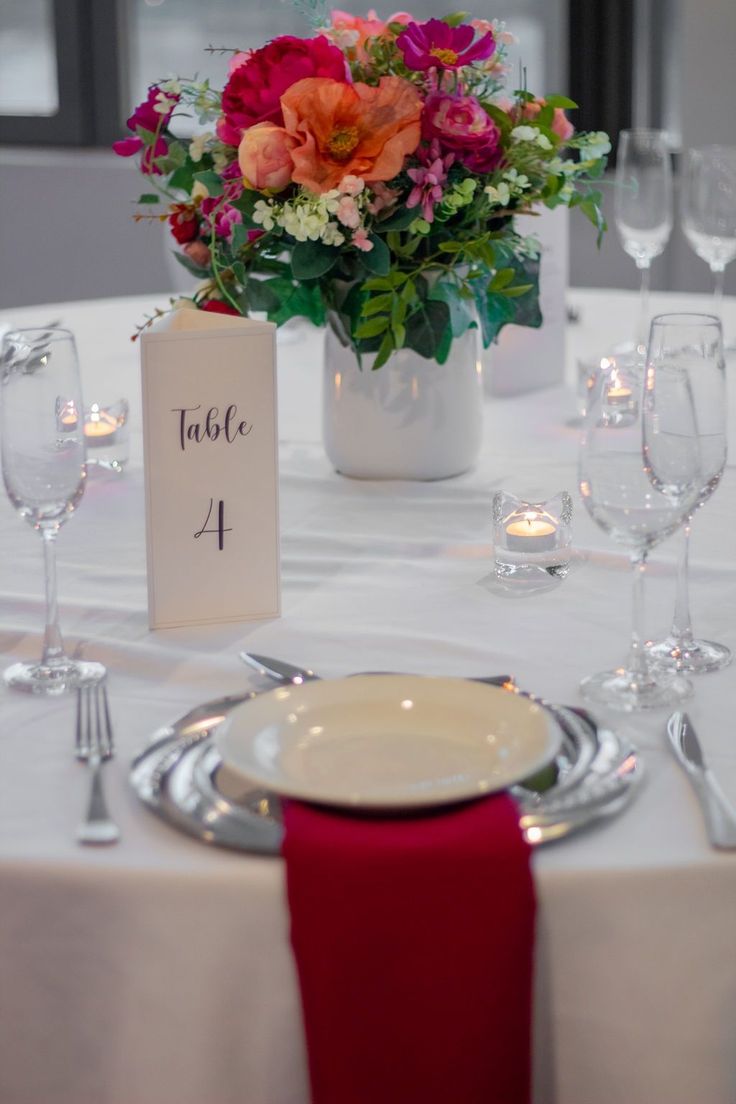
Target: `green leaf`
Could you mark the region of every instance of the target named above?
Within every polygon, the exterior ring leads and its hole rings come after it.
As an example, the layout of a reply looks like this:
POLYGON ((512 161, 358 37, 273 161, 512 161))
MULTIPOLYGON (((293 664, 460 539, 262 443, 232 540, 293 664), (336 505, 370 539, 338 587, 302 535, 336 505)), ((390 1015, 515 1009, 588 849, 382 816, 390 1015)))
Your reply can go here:
POLYGON ((449 282, 438 281, 432 288, 428 295, 428 300, 442 302, 448 306, 451 336, 458 337, 467 331, 474 321, 474 311, 472 305, 460 295, 460 290, 457 285, 449 282))
POLYGON ((279 306, 269 311, 269 320, 280 326, 293 317, 301 316, 307 318, 316 326, 324 325, 325 311, 319 287, 316 283, 296 282, 289 277, 278 276, 263 282, 279 300, 279 306))
POLYGON ((427 359, 434 359, 441 342, 445 329, 449 329, 450 310, 446 303, 436 300, 424 300, 419 306, 408 318, 406 324, 406 346, 412 349, 427 359))
POLYGON ((136 200, 137 204, 142 205, 158 204, 160 201, 160 197, 156 194, 148 193, 144 193, 136 200))
POLYGON ((533 284, 527 284, 525 285, 516 285, 516 286, 503 289, 502 294, 509 298, 517 298, 526 294, 533 289, 533 284))
POLYGON ((373 233, 369 235, 369 239, 373 244, 372 250, 363 254, 362 259, 364 264, 369 271, 379 276, 388 276, 391 266, 391 256, 388 247, 381 237, 373 233))
POLYGON ((392 230, 406 230, 417 216, 416 208, 408 208, 403 206, 382 220, 378 220, 377 229, 381 232, 392 230))
POLYGON ((512 283, 515 275, 514 268, 508 267, 499 270, 495 273, 487 289, 493 292, 502 290, 512 283))
POLYGON ((209 196, 214 198, 223 194, 224 188, 221 178, 216 173, 211 170, 205 170, 205 171, 193 173, 193 180, 203 185, 207 190, 209 196))
POLYGON ((231 243, 233 252, 236 253, 248 243, 248 228, 241 223, 237 222, 232 225, 231 243))
POLYGON ((384 293, 373 297, 368 300, 363 308, 363 317, 369 317, 373 315, 390 309, 395 298, 393 294, 388 293, 384 293))
POLYGON ((372 367, 374 371, 382 367, 388 360, 394 351, 393 334, 389 331, 385 335, 380 345, 372 367))
POLYGON ((244 294, 249 310, 271 312, 277 311, 280 305, 280 299, 268 282, 250 278, 247 283, 244 294))
POLYGON ((470 13, 461 11, 458 11, 441 17, 441 21, 454 28, 464 23, 468 20, 470 13))
POLYGON ((339 253, 335 247, 325 245, 320 242, 305 241, 296 243, 292 251, 291 262, 292 273, 295 279, 316 279, 324 275, 332 269, 338 259, 339 253))
POLYGON ((188 159, 185 163, 175 169, 169 180, 169 187, 175 190, 179 190, 190 196, 194 183, 195 163, 188 159))
POLYGON ((568 97, 558 94, 544 96, 546 105, 553 108, 574 109, 578 107, 577 103, 568 97))
POLYGON ((438 247, 439 251, 451 254, 456 254, 464 251, 469 243, 453 241, 446 241, 444 242, 440 242, 438 247))
POLYGON ((360 339, 373 337, 383 333, 388 329, 389 323, 389 319, 387 315, 382 315, 365 320, 359 323, 355 331, 355 336, 360 339))

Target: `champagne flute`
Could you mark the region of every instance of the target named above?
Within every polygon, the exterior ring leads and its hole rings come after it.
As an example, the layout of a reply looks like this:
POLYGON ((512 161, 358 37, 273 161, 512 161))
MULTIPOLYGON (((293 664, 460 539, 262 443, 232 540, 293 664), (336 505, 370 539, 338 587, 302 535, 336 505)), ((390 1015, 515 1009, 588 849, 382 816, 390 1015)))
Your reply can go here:
POLYGON ((640 309, 635 346, 644 351, 649 330, 649 296, 651 261, 662 253, 670 237, 673 221, 672 180, 671 162, 666 133, 660 130, 635 129, 621 131, 617 154, 616 182, 614 210, 614 221, 624 251, 633 258, 641 274, 640 291, 640 309))
POLYGON ((681 373, 660 372, 657 394, 659 423, 680 438, 680 448, 670 459, 667 485, 656 486, 648 474, 644 448, 643 396, 646 367, 640 360, 605 358, 594 379, 579 456, 579 486, 584 505, 593 520, 616 541, 628 550, 633 572, 633 628, 628 661, 618 668, 585 678, 580 686, 584 697, 595 704, 630 711, 671 705, 688 697, 692 690, 691 683, 678 672, 656 672, 647 657, 643 619, 643 588, 646 559, 651 548, 681 527, 696 498, 700 467, 698 442, 694 430, 694 414, 685 379, 681 373))
MULTIPOLYGON (((658 315, 652 323, 648 361, 654 374, 662 365, 677 368, 686 373, 694 405, 701 457, 701 484, 698 496, 686 520, 679 558, 676 605, 670 635, 650 647, 650 656, 657 664, 691 673, 715 670, 731 662, 731 653, 725 645, 695 638, 692 628, 689 604, 688 571, 690 529, 693 513, 707 501, 719 485, 727 457, 726 425, 727 417, 725 368, 721 324, 715 316, 695 314, 658 315)), ((652 464, 652 476, 657 479, 657 463, 652 464)))
POLYGON ((736 256, 736 148, 712 146, 688 151, 683 179, 682 194, 682 225, 685 236, 696 254, 708 264, 714 277, 714 312, 720 316, 726 267, 736 256))
POLYGON ((105 675, 105 668, 99 663, 77 661, 66 656, 58 622, 55 556, 55 541, 62 524, 73 515, 83 495, 86 476, 82 398, 76 349, 72 333, 61 328, 14 330, 5 335, 0 356, 0 451, 4 484, 14 509, 42 536, 45 562, 46 622, 42 657, 38 662, 14 664, 3 673, 7 686, 40 695, 59 695, 82 684, 98 681, 105 675))

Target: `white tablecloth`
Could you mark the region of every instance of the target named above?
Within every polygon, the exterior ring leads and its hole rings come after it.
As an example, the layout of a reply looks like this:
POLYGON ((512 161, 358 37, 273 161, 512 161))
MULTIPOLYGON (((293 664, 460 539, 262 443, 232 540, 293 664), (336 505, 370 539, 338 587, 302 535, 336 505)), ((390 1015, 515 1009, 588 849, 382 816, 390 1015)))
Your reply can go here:
MULTIPOLYGON (((283 616, 273 622, 148 632, 137 350, 128 337, 151 303, 132 299, 15 310, 11 321, 29 325, 60 317, 78 336, 87 399, 131 398, 134 458, 123 479, 92 473, 83 505, 58 542, 62 624, 69 644, 108 664, 119 756, 106 770, 109 798, 124 835, 117 848, 81 850, 72 838, 87 788, 87 775, 72 757, 72 701, 41 701, 3 691, 0 743, 0 1102, 13 1104, 303 1104, 308 1095, 280 861, 218 852, 180 835, 141 808, 126 781, 127 763, 153 730, 208 698, 258 684, 235 657, 240 647, 308 664, 328 677, 371 668, 464 675, 511 671, 520 683, 556 700, 575 702, 579 679, 624 657, 630 620, 627 558, 587 519, 574 491, 578 431, 567 423, 575 404, 564 387, 487 403, 483 458, 474 473, 433 484, 355 482, 333 474, 320 447, 319 336, 307 328, 279 348, 283 616), (546 497, 563 488, 575 494, 574 539, 581 560, 561 587, 535 597, 512 597, 490 581, 490 495, 497 488, 546 497)), ((736 855, 709 850, 696 801, 664 742, 664 714, 617 721, 646 757, 647 783, 633 806, 620 819, 534 855, 540 903, 536 1053, 536 1100, 548 1104, 734 1104, 736 1082, 736 855)), ((698 518, 693 533, 692 597, 696 628, 736 648, 736 480, 731 467, 715 497, 698 518)), ((0 504, 0 651, 3 661, 39 654, 43 618, 41 540, 15 517, 4 497, 0 504)), ((735 680, 731 669, 701 678, 690 710, 725 788, 736 801, 735 680)), ((570 328, 569 362, 628 336, 637 314, 634 297, 620 292, 570 292, 582 320, 570 328)), ((673 602, 673 544, 651 557, 650 634, 665 630, 673 602)), ((709 309, 706 297, 659 296, 655 309, 709 309)), ((736 331, 736 303, 728 302, 727 323, 736 331)))

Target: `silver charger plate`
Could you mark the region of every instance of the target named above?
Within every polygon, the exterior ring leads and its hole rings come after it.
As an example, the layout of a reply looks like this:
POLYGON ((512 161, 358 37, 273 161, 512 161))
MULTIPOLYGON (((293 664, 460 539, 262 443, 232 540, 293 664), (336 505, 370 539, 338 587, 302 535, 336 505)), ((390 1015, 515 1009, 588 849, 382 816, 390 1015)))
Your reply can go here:
MULTIPOLYGON (((205 703, 153 735, 149 744, 134 758, 130 772, 130 784, 145 805, 172 826, 208 844, 259 854, 279 855, 283 835, 279 797, 256 786, 246 787, 241 776, 227 770, 211 738, 230 710, 255 696, 253 692, 205 703)), ((519 810, 521 830, 529 843, 535 846, 559 839, 620 812, 632 797, 642 777, 641 761, 634 749, 610 730, 597 728, 570 708, 548 706, 563 730, 563 740, 555 760, 526 784, 510 787, 519 810)))

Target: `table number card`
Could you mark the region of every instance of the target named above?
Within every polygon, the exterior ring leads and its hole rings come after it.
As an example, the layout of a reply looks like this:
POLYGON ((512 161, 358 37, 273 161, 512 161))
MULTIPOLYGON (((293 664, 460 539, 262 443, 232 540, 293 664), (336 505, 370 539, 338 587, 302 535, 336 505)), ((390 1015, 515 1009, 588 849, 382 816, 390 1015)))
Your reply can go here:
POLYGON ((142 337, 142 373, 149 619, 151 628, 274 617, 280 613, 280 571, 278 509, 278 451, 274 324, 186 310, 174 312, 142 337))

